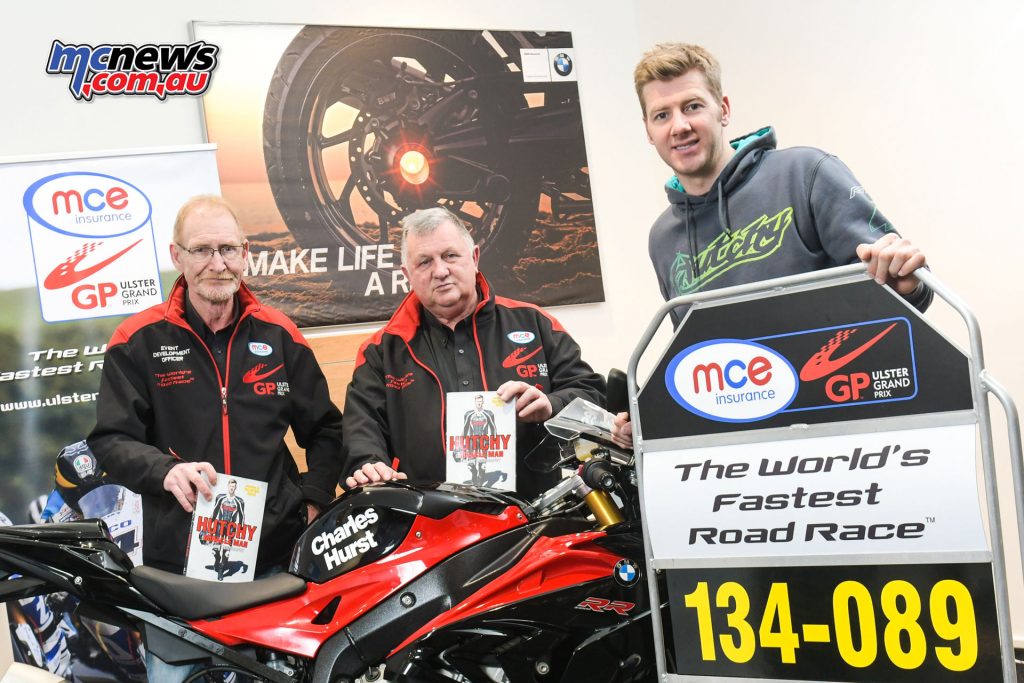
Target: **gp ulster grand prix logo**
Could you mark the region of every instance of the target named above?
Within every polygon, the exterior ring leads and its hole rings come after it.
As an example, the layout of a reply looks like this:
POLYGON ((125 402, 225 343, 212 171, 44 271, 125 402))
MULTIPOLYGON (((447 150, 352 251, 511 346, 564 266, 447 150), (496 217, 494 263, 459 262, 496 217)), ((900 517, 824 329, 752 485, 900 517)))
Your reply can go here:
POLYGON ((217 67, 218 46, 199 41, 191 44, 148 44, 140 46, 130 44, 72 45, 53 40, 45 71, 50 74, 70 74, 69 90, 76 99, 90 101, 94 95, 149 95, 162 99, 174 95, 200 95, 208 89, 213 70, 217 67))
POLYGON ((267 363, 257 363, 243 375, 243 382, 252 385, 254 393, 261 395, 272 396, 276 395, 283 396, 289 393, 289 382, 272 380, 271 376, 278 372, 284 366, 283 362, 269 369, 267 363))
POLYGON ((679 352, 669 364, 666 373, 666 385, 673 398, 690 412, 712 420, 724 422, 749 422, 766 419, 776 414, 913 399, 917 394, 917 378, 910 324, 906 318, 893 318, 745 340, 715 339, 693 345, 679 352))
POLYGON ((541 345, 531 351, 524 347, 520 346, 515 348, 502 362, 502 367, 507 369, 514 368, 518 376, 525 379, 540 376, 547 376, 548 372, 546 363, 528 363, 528 361, 542 351, 541 345))
POLYGON ((40 178, 26 189, 22 200, 27 217, 43 317, 48 323, 134 313, 163 300, 152 227, 152 205, 144 192, 128 180, 104 174, 82 171, 61 173, 40 178))

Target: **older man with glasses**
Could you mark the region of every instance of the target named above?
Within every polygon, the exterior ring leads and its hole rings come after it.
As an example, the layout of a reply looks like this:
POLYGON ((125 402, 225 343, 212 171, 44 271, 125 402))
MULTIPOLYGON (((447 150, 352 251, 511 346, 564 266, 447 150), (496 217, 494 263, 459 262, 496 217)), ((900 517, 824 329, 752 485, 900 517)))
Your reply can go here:
MULTIPOLYGON (((284 314, 259 302, 241 280, 248 246, 235 212, 222 198, 202 195, 189 200, 178 212, 169 253, 180 274, 166 301, 124 321, 115 331, 106 351, 97 408, 97 423, 87 441, 110 478, 142 495, 144 512, 144 564, 181 574, 183 569, 191 514, 198 494, 210 500, 212 493, 203 476, 214 484, 217 472, 266 481, 268 486, 256 574, 284 565, 304 524, 333 499, 341 462, 341 413, 330 399, 327 382, 305 338, 284 314), (308 471, 301 476, 283 440, 289 427, 306 453, 308 471)), ((182 680, 191 667, 170 667, 149 680, 182 680)), ((155 668, 164 662, 148 662, 155 668)))

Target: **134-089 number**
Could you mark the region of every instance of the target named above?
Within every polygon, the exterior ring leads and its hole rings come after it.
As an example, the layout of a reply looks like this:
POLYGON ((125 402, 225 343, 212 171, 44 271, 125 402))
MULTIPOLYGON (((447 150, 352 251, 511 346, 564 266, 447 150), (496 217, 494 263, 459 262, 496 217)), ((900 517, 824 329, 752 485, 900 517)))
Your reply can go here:
POLYGON ((764 678, 852 681, 1001 681, 990 566, 984 565, 931 565, 887 567, 803 567, 725 570, 668 570, 678 672, 700 675, 754 675, 764 678), (935 572, 941 566, 952 571, 935 572))

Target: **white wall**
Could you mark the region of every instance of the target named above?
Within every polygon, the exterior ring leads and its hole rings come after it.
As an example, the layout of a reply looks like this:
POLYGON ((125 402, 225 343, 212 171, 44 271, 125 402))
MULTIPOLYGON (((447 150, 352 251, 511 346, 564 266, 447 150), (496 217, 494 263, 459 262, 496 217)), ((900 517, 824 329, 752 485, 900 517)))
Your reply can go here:
MULTIPOLYGON (((737 135, 769 123, 777 127, 782 145, 817 145, 843 157, 895 226, 926 249, 935 272, 973 307, 985 332, 987 361, 992 371, 1017 397, 1024 397, 1024 369, 1016 353, 1022 326, 1019 219, 1014 213, 1022 193, 1016 166, 1024 145, 1016 120, 1024 102, 1018 71, 1024 63, 1024 7, 1008 0, 983 0, 967 5, 949 0, 868 1, 857 3, 781 0, 759 3, 736 0, 696 3, 637 0, 633 3, 523 0, 515 3, 392 0, 382 3, 253 0, 247 3, 188 0, 158 5, 122 2, 98 4, 64 1, 20 4, 19 19, 5 22, 0 54, 6 69, 4 106, 0 108, 0 156, 201 143, 200 105, 192 99, 100 98, 91 103, 76 103, 67 91, 67 78, 45 75, 44 66, 52 39, 68 42, 186 42, 191 20, 260 21, 467 28, 572 30, 574 36, 607 303, 557 309, 556 314, 584 347, 585 355, 598 370, 625 366, 631 350, 660 301, 646 253, 646 230, 665 202, 660 186, 669 174, 646 141, 631 81, 632 68, 643 50, 660 39, 704 43, 723 61, 725 88, 733 104, 732 131, 737 135)), ((1016 544, 1007 547, 1017 634, 1024 634, 1024 602, 1016 544)), ((936 310, 929 316, 951 330, 956 321, 947 311, 936 310)), ((1003 503, 1010 501, 1009 473, 1003 468, 1003 503)))

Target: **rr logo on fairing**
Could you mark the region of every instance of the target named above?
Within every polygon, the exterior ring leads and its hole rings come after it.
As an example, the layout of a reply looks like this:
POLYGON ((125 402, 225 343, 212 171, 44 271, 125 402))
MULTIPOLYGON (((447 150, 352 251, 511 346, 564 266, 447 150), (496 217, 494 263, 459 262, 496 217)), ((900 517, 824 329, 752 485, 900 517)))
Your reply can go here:
POLYGON ((189 44, 148 44, 140 46, 130 44, 72 45, 53 40, 45 71, 50 74, 71 74, 69 89, 75 99, 90 101, 94 95, 152 95, 162 100, 171 95, 200 95, 208 89, 213 70, 217 67, 219 46, 199 41, 189 44))
POLYGON ((635 607, 635 603, 620 601, 612 601, 607 599, 594 597, 588 597, 574 608, 578 609, 594 611, 595 612, 610 611, 623 616, 628 616, 629 612, 635 607))

